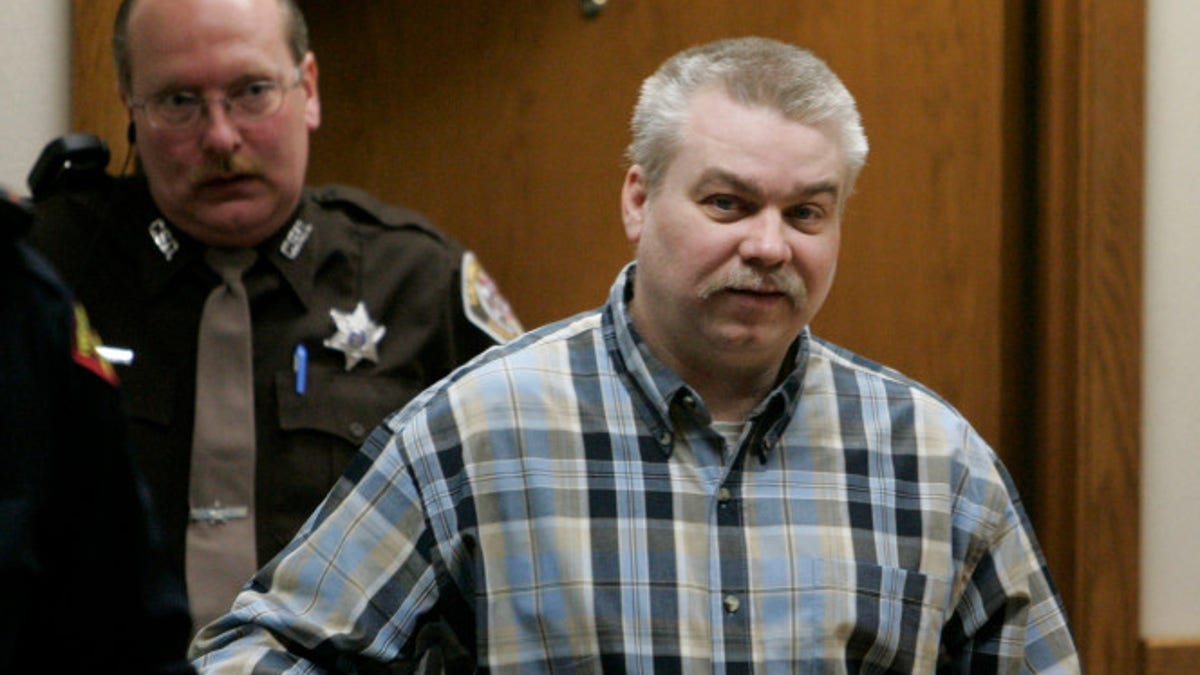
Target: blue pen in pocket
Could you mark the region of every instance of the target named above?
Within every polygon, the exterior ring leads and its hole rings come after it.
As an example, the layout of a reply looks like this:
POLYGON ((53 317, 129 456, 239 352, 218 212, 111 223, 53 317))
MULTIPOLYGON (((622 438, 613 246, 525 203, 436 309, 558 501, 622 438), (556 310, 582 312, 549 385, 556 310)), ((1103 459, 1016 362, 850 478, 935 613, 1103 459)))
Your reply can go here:
POLYGON ((306 392, 308 356, 306 347, 301 343, 295 347, 293 358, 293 368, 295 376, 295 393, 303 396, 306 392))

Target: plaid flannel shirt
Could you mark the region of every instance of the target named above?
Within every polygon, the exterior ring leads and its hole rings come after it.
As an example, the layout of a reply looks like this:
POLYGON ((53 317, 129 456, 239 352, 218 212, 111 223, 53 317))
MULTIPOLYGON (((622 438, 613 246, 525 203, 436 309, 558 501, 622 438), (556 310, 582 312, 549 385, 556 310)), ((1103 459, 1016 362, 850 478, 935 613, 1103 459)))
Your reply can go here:
POLYGON ((1011 480, 993 452, 956 410, 920 384, 804 332, 792 349, 793 369, 755 409, 734 447, 715 431, 701 398, 645 349, 631 325, 626 306, 634 266, 619 275, 606 306, 526 334, 455 372, 380 425, 340 483, 284 552, 256 576, 226 617, 209 627, 193 647, 202 672, 313 672, 416 657, 418 629, 434 617, 441 617, 472 651, 479 672, 1080 672, 1065 614, 1011 480))

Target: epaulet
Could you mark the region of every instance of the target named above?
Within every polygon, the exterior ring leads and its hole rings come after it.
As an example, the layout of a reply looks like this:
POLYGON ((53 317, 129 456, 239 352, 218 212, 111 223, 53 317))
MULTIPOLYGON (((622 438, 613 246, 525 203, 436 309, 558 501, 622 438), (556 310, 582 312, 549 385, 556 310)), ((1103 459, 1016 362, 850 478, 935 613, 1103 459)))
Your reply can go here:
POLYGON ((322 207, 340 210, 344 212, 357 222, 364 222, 392 228, 416 228, 441 241, 446 241, 444 234, 423 214, 414 210, 386 203, 363 190, 349 186, 336 184, 317 187, 312 189, 313 197, 322 207))

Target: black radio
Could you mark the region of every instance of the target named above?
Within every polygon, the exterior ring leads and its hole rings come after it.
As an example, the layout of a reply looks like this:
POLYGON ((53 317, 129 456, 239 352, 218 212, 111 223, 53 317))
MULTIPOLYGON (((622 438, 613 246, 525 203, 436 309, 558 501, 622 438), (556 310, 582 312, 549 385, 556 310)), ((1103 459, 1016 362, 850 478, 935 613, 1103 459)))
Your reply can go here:
POLYGON ((39 200, 61 189, 80 185, 103 176, 110 159, 110 153, 106 143, 99 136, 83 133, 74 133, 55 139, 44 148, 29 174, 27 180, 33 199, 39 200))

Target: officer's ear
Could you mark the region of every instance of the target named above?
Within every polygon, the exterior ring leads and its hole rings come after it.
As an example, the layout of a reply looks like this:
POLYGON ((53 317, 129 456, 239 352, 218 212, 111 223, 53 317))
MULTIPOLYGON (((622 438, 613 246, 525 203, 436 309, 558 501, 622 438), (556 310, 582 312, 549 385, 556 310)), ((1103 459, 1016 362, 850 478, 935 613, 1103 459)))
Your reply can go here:
POLYGON ((315 55, 310 51, 302 61, 299 67, 300 76, 305 92, 305 123, 310 132, 314 131, 320 127, 321 121, 321 110, 318 83, 319 71, 315 55))
POLYGON ((136 128, 133 115, 133 109, 130 105, 130 95, 123 87, 119 87, 118 94, 122 105, 125 109, 128 121, 126 131, 126 137, 128 144, 132 146, 136 143, 136 128))
POLYGON ((126 132, 127 145, 120 172, 121 176, 129 175, 131 163, 134 164, 135 171, 139 170, 135 158, 136 151, 135 151, 137 132, 136 125, 134 119, 133 110, 129 105, 129 98, 126 92, 120 91, 120 97, 122 102, 125 106, 128 117, 126 132))

